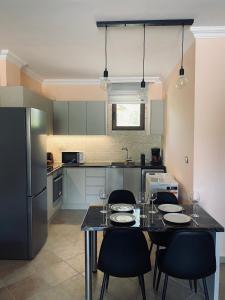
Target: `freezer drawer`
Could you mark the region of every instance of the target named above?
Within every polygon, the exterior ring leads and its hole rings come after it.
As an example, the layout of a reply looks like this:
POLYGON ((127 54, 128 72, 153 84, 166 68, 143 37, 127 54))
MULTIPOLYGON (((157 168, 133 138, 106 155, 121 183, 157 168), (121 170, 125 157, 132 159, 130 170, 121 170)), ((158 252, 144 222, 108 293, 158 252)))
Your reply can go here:
POLYGON ((47 212, 47 190, 46 188, 40 193, 34 197, 29 197, 28 200, 28 204, 29 212, 28 210, 29 236, 29 258, 31 259, 37 254, 44 244, 47 238, 48 229, 47 212))

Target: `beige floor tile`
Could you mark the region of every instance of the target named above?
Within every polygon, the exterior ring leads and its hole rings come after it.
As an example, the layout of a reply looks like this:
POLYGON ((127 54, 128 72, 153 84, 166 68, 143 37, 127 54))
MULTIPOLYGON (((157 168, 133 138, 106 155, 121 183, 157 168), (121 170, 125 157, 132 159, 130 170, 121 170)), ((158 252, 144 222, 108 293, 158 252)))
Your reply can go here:
POLYGON ((29 261, 17 260, 1 260, 0 263, 0 279, 4 278, 5 276, 9 275, 16 270, 19 269, 24 266, 29 264, 29 261))
POLYGON ((72 277, 77 274, 77 272, 65 262, 59 262, 47 268, 43 269, 40 273, 40 277, 44 279, 50 286, 55 286, 72 277))
POLYGON ((66 291, 59 287, 56 287, 52 288, 37 294, 27 300, 75 300, 72 296, 67 293, 66 291))
POLYGON ((16 269, 12 272, 3 278, 4 285, 7 286, 22 280, 28 277, 34 273, 35 272, 35 268, 32 265, 32 263, 29 263, 21 267, 16 269))
POLYGON ((11 294, 7 288, 0 288, 0 299, 3 300, 15 300, 14 296, 11 294))
POLYGON ((52 251, 46 249, 42 249, 38 255, 33 259, 31 263, 36 270, 41 270, 44 268, 52 266, 54 264, 58 263, 62 261, 63 260, 59 257, 52 251))
POLYGON ((24 279, 13 284, 8 286, 9 291, 16 299, 17 300, 26 300, 36 294, 48 289, 50 287, 47 283, 46 281, 45 281, 36 274, 32 274, 32 275, 24 279))
POLYGON ((85 270, 85 266, 84 261, 85 263, 85 257, 84 253, 80 253, 82 254, 79 254, 68 259, 66 261, 72 268, 80 273, 83 273, 85 270))

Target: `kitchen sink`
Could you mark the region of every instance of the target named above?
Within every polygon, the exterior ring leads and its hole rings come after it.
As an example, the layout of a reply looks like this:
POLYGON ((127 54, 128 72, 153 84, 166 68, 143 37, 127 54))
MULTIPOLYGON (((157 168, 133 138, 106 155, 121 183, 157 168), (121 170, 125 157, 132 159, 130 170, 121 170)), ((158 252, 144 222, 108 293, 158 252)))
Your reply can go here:
POLYGON ((136 163, 132 161, 126 161, 124 162, 112 162, 111 165, 113 167, 123 167, 132 166, 136 163))

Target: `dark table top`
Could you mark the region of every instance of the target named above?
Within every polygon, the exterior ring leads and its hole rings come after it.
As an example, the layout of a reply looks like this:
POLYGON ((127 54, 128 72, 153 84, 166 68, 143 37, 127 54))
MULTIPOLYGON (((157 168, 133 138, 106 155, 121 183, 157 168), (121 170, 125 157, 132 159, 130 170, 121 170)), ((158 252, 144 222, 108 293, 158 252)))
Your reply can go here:
MULTIPOLYGON (((216 232, 224 232, 224 228, 211 216, 205 211, 202 207, 198 206, 198 210, 199 218, 195 218, 196 222, 192 221, 187 224, 177 225, 163 221, 162 220, 163 214, 158 210, 156 205, 157 214, 153 214, 149 213, 150 208, 148 204, 145 207, 145 214, 148 216, 145 218, 140 218, 140 214, 142 209, 137 204, 133 212, 136 218, 135 224, 125 225, 116 225, 111 222, 109 218, 112 212, 108 207, 107 217, 106 219, 106 214, 102 214, 100 211, 102 210, 102 206, 90 206, 85 217, 81 226, 81 230, 86 231, 102 231, 108 228, 139 228, 144 231, 158 232, 162 232, 176 230, 192 230, 196 231, 200 230, 204 230, 216 232)), ((191 215, 192 213, 192 205, 182 205, 184 209, 184 214, 191 215)))

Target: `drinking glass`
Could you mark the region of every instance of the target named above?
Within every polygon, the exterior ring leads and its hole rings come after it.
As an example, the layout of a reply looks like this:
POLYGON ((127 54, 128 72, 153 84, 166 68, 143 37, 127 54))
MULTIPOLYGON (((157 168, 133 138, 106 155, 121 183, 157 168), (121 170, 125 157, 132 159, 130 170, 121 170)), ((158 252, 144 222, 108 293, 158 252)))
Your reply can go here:
POLYGON ((140 206, 140 218, 145 218, 148 216, 145 213, 145 206, 147 203, 147 194, 144 192, 139 192, 138 203, 140 206))
POLYGON ((190 199, 192 203, 193 211, 191 216, 197 218, 199 217, 198 212, 198 205, 200 201, 200 194, 196 191, 192 192, 190 195, 190 199))
POLYGON ((158 212, 154 209, 154 202, 155 202, 157 198, 157 194, 155 193, 150 193, 149 198, 151 199, 149 199, 151 204, 151 208, 149 212, 149 213, 154 214, 158 212))
POLYGON ((108 196, 106 192, 103 190, 102 190, 99 192, 99 196, 102 201, 102 210, 100 212, 104 214, 108 213, 107 212, 107 200, 108 196))

